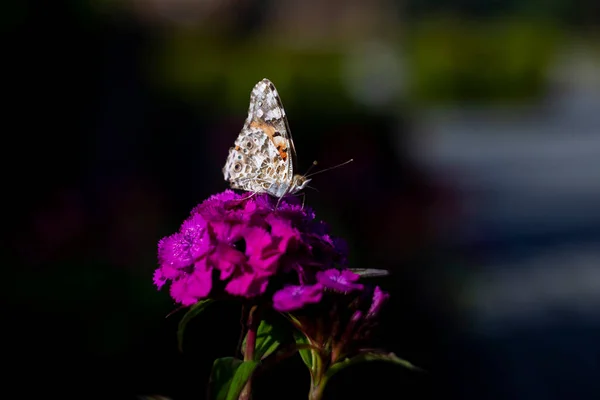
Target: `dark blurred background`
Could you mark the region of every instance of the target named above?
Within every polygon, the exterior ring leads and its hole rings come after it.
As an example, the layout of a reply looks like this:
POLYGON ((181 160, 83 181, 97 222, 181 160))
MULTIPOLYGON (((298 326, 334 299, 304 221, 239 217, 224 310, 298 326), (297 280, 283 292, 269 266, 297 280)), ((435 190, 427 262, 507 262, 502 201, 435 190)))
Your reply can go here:
MULTIPOLYGON (((202 399, 213 358, 233 354, 240 324, 235 309, 217 306, 192 326, 186 353, 177 353, 175 331, 181 312, 165 318, 174 308, 166 290, 158 293, 152 285, 157 240, 174 232, 196 203, 227 187, 220 174, 227 154, 246 117, 250 89, 265 76, 277 85, 294 135, 301 173, 316 159, 323 168, 354 158, 355 163, 315 177, 306 202, 350 244, 352 266, 391 269, 393 277, 380 283, 393 294, 384 318, 381 343, 429 372, 423 377, 377 366, 340 376, 332 385, 332 398, 600 399, 600 3, 594 0, 450 1, 153 0, 5 1, 2 6, 5 238, 3 242, 3 361, 9 372, 4 379, 21 399, 36 395, 87 398, 122 398, 158 394, 177 400, 202 399)), ((306 371, 299 367, 301 377, 280 374, 277 383, 301 383, 296 393, 262 387, 261 398, 305 398, 306 371)))

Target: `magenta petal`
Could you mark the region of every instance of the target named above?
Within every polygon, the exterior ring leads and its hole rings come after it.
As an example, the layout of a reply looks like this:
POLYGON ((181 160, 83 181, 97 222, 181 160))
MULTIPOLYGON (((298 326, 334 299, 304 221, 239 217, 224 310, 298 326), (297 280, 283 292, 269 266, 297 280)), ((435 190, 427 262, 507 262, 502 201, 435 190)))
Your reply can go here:
POLYGON ((339 275, 341 281, 348 282, 346 283, 355 282, 360 278, 360 275, 353 272, 349 270, 343 270, 339 275))
POLYGON ((318 282, 322 284, 325 288, 344 293, 354 290, 363 290, 363 284, 352 283, 359 279, 359 275, 347 270, 342 271, 335 269, 329 269, 329 270, 317 272, 316 277, 318 282))
POLYGON ((211 266, 220 271, 220 279, 223 280, 228 279, 239 268, 245 265, 246 261, 246 256, 242 253, 226 243, 219 243, 214 252, 209 256, 211 266))
POLYGON ((158 257, 161 265, 167 265, 176 268, 183 268, 192 265, 192 258, 189 250, 192 244, 189 239, 180 233, 176 233, 172 235, 164 238, 159 243, 158 257))
POLYGON ((273 308, 281 312, 287 312, 299 309, 310 303, 317 303, 321 300, 323 287, 317 283, 316 285, 298 286, 288 286, 276 292, 273 296, 273 308))
POLYGON ((242 197, 233 191, 228 189, 221 193, 216 194, 212 196, 196 207, 192 210, 192 214, 200 214, 205 218, 211 220, 215 218, 221 218, 226 214, 226 210, 224 210, 224 205, 228 202, 235 200, 238 200, 242 197))
POLYGON ((289 251, 292 243, 299 240, 300 236, 297 230, 293 228, 290 221, 278 217, 270 213, 265 220, 270 225, 270 233, 263 229, 254 228, 245 235, 247 240, 247 249, 246 253, 250 258, 250 264, 254 267, 268 274, 276 273, 279 268, 281 257, 289 251))
POLYGON ((164 275, 162 271, 162 269, 158 268, 160 269, 155 270, 153 277, 153 281, 155 285, 156 285, 158 289, 161 289, 164 284, 166 283, 167 279, 164 275))
POLYGON ((246 243, 246 250, 245 252, 249 259, 249 263, 255 271, 261 274, 271 275, 276 271, 279 264, 279 260, 283 253, 284 252, 279 251, 276 245, 280 240, 272 237, 265 229, 255 227, 246 229, 244 236, 246 243))
POLYGON ((180 231, 190 244, 189 251, 191 257, 195 259, 204 255, 210 249, 210 241, 206 231, 207 227, 207 223, 200 215, 196 214, 186 220, 182 225, 180 231))
POLYGON ((272 242, 271 235, 265 230, 261 228, 252 227, 246 229, 243 234, 243 236, 246 242, 246 251, 245 251, 248 256, 255 256, 260 257, 262 250, 272 242))
POLYGON ((202 263, 196 267, 192 273, 173 282, 170 288, 170 293, 174 300, 185 306, 194 304, 201 299, 206 297, 210 293, 212 286, 212 271, 205 267, 202 263))
POLYGON ((222 203, 227 202, 233 200, 237 200, 241 198, 241 196, 230 189, 226 190, 210 197, 202 204, 211 204, 222 205, 222 203))
POLYGON ((268 283, 268 279, 251 273, 244 273, 237 276, 232 277, 225 287, 225 291, 231 295, 249 297, 257 296, 265 292, 268 283))
POLYGON ((153 281, 159 290, 163 287, 166 282, 170 280, 176 280, 181 277, 186 275, 185 269, 179 269, 166 264, 155 270, 153 277, 153 281))
POLYGON ((192 265, 197 258, 202 256, 210 249, 210 245, 208 237, 206 233, 206 222, 199 216, 193 216, 184 222, 179 232, 162 239, 159 243, 158 255, 161 265, 167 265, 176 268, 184 268, 192 265))
POLYGON ((256 202, 254 201, 247 201, 244 205, 243 209, 242 210, 242 216, 244 220, 249 220, 250 218, 257 209, 258 207, 256 202))
POLYGON ((271 233, 273 236, 282 238, 280 245, 280 251, 285 252, 291 240, 298 240, 300 236, 299 232, 294 228, 293 228, 290 220, 280 218, 274 215, 270 215, 266 217, 266 222, 270 225, 271 229, 271 233))
POLYGON ((389 293, 382 291, 378 285, 374 290, 373 295, 372 303, 367 313, 367 318, 372 318, 377 316, 381 310, 381 309, 390 297, 389 293))
POLYGON ((164 265, 160 268, 162 276, 168 280, 174 280, 185 274, 186 274, 185 269, 179 269, 172 267, 168 265, 164 265))
POLYGON ((266 210, 270 210, 274 207, 274 203, 272 197, 266 194, 262 194, 260 195, 256 195, 255 198, 255 203, 258 209, 266 210))
POLYGON ((214 221, 210 223, 210 225, 216 237, 220 241, 230 243, 236 240, 241 237, 241 232, 244 228, 240 224, 227 221, 214 221))
POLYGON ((261 249, 260 253, 255 255, 251 256, 250 260, 250 264, 254 267, 256 271, 266 274, 271 275, 277 272, 279 268, 280 264, 280 260, 284 253, 278 250, 278 243, 280 242, 280 238, 272 238, 271 243, 267 246, 261 249))

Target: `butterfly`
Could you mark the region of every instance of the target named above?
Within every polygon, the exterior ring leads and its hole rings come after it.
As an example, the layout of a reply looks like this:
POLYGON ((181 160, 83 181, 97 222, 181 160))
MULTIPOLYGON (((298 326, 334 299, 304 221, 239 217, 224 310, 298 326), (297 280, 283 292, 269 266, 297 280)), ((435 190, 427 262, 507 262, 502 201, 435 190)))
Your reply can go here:
POLYGON ((255 85, 251 92, 248 114, 242 129, 229 152, 223 171, 224 179, 228 181, 233 189, 239 189, 255 193, 267 193, 274 197, 281 198, 288 194, 294 194, 305 188, 310 181, 306 176, 293 173, 297 170, 296 159, 296 153, 285 111, 277 91, 273 83, 267 79, 263 79, 255 85))

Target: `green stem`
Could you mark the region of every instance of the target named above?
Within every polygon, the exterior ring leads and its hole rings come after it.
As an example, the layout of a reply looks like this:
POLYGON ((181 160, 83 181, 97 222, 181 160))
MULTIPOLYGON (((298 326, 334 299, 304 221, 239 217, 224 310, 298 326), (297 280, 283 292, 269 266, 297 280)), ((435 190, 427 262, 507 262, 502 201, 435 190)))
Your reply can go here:
POLYGON ((252 392, 251 383, 251 379, 250 381, 249 379, 244 388, 241 392, 238 398, 238 400, 250 400, 252 397, 252 392))
POLYGON ((319 381, 319 382, 315 384, 315 383, 311 381, 311 386, 309 394, 309 400, 322 400, 326 382, 325 379, 323 379, 319 381))
POLYGON ((324 363, 323 356, 320 351, 313 350, 311 351, 313 368, 311 372, 311 385, 309 393, 309 400, 321 400, 323 396, 323 392, 325 387, 326 379, 324 375, 324 363))
MULTIPOLYGON (((252 361, 254 358, 256 344, 257 332, 259 324, 259 318, 257 318, 257 312, 258 306, 254 304, 250 309, 248 317, 247 324, 248 329, 246 339, 246 345, 244 357, 244 361, 252 361)), ((252 397, 252 389, 251 385, 252 379, 250 378, 247 382, 244 388, 240 394, 237 400, 250 400, 252 397)))
POLYGON ((257 332, 259 324, 259 318, 257 318, 257 312, 258 306, 253 304, 249 312, 247 324, 248 329, 246 339, 246 347, 245 352, 244 361, 250 361, 254 359, 254 355, 256 342, 257 332))

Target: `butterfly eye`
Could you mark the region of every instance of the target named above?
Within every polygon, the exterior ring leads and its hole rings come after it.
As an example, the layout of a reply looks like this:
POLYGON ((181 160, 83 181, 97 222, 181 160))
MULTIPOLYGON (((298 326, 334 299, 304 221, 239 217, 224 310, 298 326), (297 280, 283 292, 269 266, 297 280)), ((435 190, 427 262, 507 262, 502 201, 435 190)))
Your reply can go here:
POLYGON ((235 172, 240 172, 242 169, 242 165, 240 163, 236 163, 233 168, 235 172))

